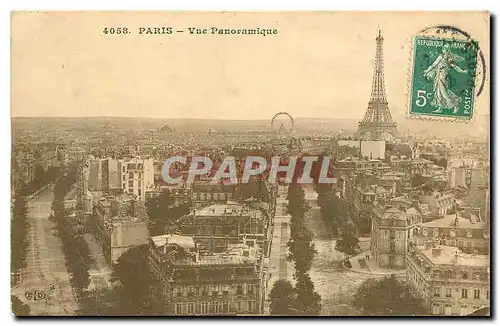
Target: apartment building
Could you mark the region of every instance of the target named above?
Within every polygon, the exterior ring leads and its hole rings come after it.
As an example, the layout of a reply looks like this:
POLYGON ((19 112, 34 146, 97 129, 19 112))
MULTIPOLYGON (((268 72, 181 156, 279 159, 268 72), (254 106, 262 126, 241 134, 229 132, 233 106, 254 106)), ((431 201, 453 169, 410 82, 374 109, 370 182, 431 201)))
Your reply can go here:
POLYGON ((229 246, 228 250, 222 253, 200 254, 192 237, 176 235, 164 235, 151 238, 150 245, 150 254, 148 259, 152 277, 151 292, 156 309, 168 315, 252 315, 261 313, 262 303, 262 282, 260 276, 260 253, 258 248, 239 244, 229 246))
POLYGON ((488 307, 490 302, 490 281, 489 256, 483 255, 465 254, 455 247, 439 245, 436 241, 428 241, 422 246, 412 246, 407 257, 407 268, 406 272, 407 280, 417 293, 423 297, 429 309, 429 313, 433 315, 459 315, 463 316, 473 312, 483 307, 488 307))

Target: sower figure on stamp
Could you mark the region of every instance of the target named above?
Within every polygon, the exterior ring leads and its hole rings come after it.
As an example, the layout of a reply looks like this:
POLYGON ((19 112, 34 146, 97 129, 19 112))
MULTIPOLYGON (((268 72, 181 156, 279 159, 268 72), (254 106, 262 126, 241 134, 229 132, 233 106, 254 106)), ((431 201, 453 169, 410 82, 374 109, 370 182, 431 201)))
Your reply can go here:
POLYGON ((431 102, 432 107, 433 106, 438 108, 432 112, 441 113, 444 109, 453 109, 453 113, 457 113, 458 111, 461 98, 454 93, 447 85, 447 78, 451 68, 455 69, 458 73, 466 74, 468 70, 465 70, 456 65, 456 63, 464 60, 464 58, 451 52, 450 49, 449 44, 445 44, 442 49, 442 52, 436 59, 424 72, 424 77, 426 78, 433 79, 434 83, 433 92, 433 98, 431 102))

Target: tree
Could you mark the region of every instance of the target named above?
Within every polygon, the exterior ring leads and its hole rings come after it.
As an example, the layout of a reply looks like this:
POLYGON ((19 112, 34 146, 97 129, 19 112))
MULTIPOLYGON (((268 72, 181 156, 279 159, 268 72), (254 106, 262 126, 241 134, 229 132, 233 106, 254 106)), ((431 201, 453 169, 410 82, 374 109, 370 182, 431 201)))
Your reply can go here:
POLYGON ((91 261, 88 246, 82 235, 77 232, 81 225, 77 219, 69 219, 67 211, 64 206, 64 199, 67 194, 76 180, 76 169, 73 168, 56 182, 54 189, 54 200, 52 204, 53 214, 53 219, 56 225, 57 234, 61 240, 63 252, 65 256, 71 284, 81 298, 85 297, 87 288, 90 284, 90 276, 89 272, 91 261))
POLYGON ((113 265, 113 270, 112 279, 120 281, 122 286, 118 313, 122 315, 146 315, 151 313, 149 298, 150 280, 151 280, 147 258, 149 251, 149 245, 141 245, 130 249, 118 258, 117 263, 113 265))
POLYGON ((317 252, 314 245, 312 233, 303 225, 297 226, 297 223, 292 223, 291 232, 291 236, 288 243, 288 246, 290 254, 288 258, 290 260, 295 260, 295 268, 297 272, 302 273, 307 273, 311 267, 314 256, 317 252))
POLYGON ((301 186, 294 184, 290 184, 288 188, 288 193, 287 197, 288 201, 288 207, 287 212, 293 216, 298 216, 303 217, 308 209, 307 201, 306 203, 305 198, 305 193, 301 186))
POLYGON ((45 177, 45 171, 41 165, 39 164, 37 164, 35 168, 33 183, 34 188, 33 190, 35 191, 44 185, 45 177))
POLYGON ((325 206, 320 209, 321 216, 323 220, 331 229, 334 235, 334 236, 338 236, 338 229, 340 225, 346 221, 346 214, 343 208, 343 204, 337 196, 331 196, 326 203, 325 206))
POLYGON ((27 201, 25 195, 25 188, 22 182, 15 192, 16 196, 12 207, 11 226, 11 272, 15 273, 20 269, 25 267, 26 265, 25 261, 27 246, 26 236, 28 228, 27 211, 27 201))
POLYGON ((419 187, 424 185, 428 180, 429 179, 425 177, 420 174, 417 174, 413 175, 411 182, 412 187, 419 187))
POLYGON ((305 222, 305 216, 308 206, 305 200, 305 195, 304 191, 299 185, 289 185, 288 194, 289 205, 288 210, 291 217, 291 228, 290 239, 288 243, 289 253, 288 259, 295 261, 295 273, 294 277, 297 281, 295 289, 296 298, 295 303, 295 309, 298 314, 305 315, 317 315, 321 309, 321 298, 319 294, 314 291, 314 285, 308 274, 312 264, 316 252, 313 240, 313 235, 309 230, 305 222))
POLYGON ((296 296, 296 307, 298 314, 303 315, 318 315, 321 310, 321 297, 314 289, 314 284, 310 278, 308 274, 298 274, 297 281, 295 288, 296 296))
POLYGON ((371 278, 363 282, 353 297, 353 305, 358 308, 362 309, 364 315, 389 316, 404 316, 427 315, 428 311, 425 307, 423 299, 414 293, 409 285, 397 279, 394 274, 382 279, 375 279, 371 278))
POLYGON ((11 302, 12 312, 13 312, 15 316, 29 316, 30 314, 30 307, 22 302, 17 296, 11 295, 11 302))
POLYGON ((269 296, 270 306, 270 311, 271 315, 292 315, 296 313, 295 306, 295 293, 293 287, 290 282, 284 279, 280 279, 274 283, 273 287, 270 292, 269 296))
POLYGON ((356 254, 359 247, 359 241, 355 234, 355 226, 351 223, 353 222, 349 222, 344 224, 344 228, 341 232, 341 238, 336 241, 335 250, 342 252, 346 255, 346 259, 348 259, 352 256, 356 254))

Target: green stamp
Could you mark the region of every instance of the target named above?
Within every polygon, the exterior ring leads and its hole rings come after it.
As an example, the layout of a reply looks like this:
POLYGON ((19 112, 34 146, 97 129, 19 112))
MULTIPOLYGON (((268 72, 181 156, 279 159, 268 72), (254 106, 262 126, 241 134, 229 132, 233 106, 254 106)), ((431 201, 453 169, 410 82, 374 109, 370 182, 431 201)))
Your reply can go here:
POLYGON ((474 111, 475 85, 478 47, 476 42, 472 40, 458 40, 443 38, 416 36, 413 45, 412 68, 409 109, 410 115, 444 117, 464 119, 471 119, 474 111))

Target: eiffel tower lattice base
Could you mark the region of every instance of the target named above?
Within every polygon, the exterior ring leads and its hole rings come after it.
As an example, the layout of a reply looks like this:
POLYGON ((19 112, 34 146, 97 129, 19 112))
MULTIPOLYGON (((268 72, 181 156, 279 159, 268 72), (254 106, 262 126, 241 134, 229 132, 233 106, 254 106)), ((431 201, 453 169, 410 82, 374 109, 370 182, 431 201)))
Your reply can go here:
POLYGON ((386 134, 390 134, 392 137, 397 138, 400 136, 395 123, 389 124, 363 124, 359 123, 358 129, 354 135, 355 139, 366 139, 379 140, 384 138, 383 135, 386 134), (368 136, 369 133, 369 138, 368 136))

